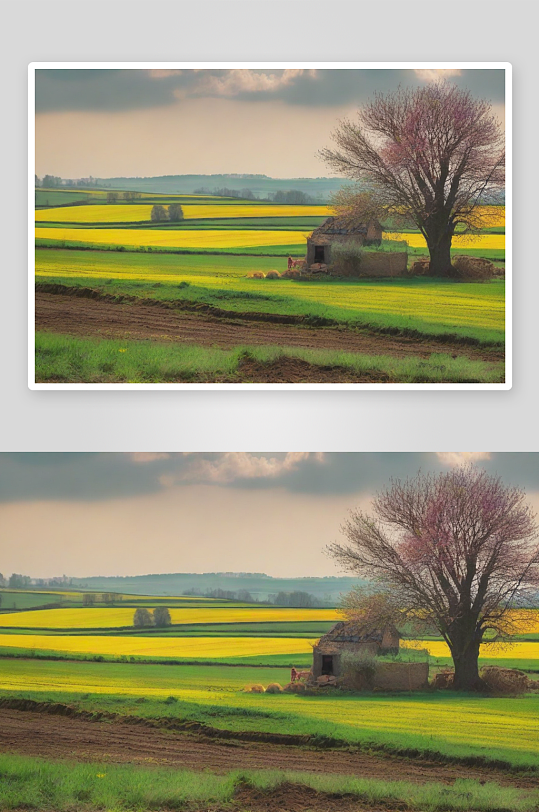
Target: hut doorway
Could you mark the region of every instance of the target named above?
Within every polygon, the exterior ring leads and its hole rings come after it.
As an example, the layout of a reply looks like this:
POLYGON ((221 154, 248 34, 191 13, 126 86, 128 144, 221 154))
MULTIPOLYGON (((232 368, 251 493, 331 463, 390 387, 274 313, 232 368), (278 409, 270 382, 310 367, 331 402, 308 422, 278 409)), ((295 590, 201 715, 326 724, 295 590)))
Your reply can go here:
POLYGON ((333 655, 322 655, 322 666, 321 671, 322 675, 333 675, 333 655))
POLYGON ((322 244, 321 246, 314 246, 314 263, 325 263, 325 248, 322 244))

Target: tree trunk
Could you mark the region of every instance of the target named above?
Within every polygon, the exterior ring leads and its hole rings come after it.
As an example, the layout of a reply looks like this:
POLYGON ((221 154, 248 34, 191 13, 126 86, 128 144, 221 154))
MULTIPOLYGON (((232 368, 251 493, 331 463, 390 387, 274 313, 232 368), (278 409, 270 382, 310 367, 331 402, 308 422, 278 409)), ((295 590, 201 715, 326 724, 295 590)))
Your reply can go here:
POLYGON ((450 252, 452 236, 444 234, 441 238, 437 236, 432 238, 428 234, 427 241, 430 258, 429 275, 434 276, 444 277, 448 276, 451 270, 451 256, 450 252))
POLYGON ((478 662, 480 642, 474 641, 464 649, 458 652, 452 649, 452 656, 455 668, 455 673, 453 687, 456 690, 474 691, 481 690, 483 683, 479 675, 478 662))

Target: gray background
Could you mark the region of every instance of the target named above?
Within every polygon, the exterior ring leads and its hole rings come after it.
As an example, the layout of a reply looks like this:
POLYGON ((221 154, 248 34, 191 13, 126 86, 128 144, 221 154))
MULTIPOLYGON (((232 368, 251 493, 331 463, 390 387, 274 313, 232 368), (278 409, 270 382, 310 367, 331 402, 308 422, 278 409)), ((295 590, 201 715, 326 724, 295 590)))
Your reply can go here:
POLYGON ((1 83, 4 114, 0 134, 2 145, 2 231, 0 317, 1 419, 0 451, 265 450, 325 450, 342 451, 477 450, 538 451, 537 408, 538 383, 539 219, 537 212, 537 67, 536 4, 525 0, 508 3, 489 0, 349 2, 310 2, 306 0, 225 0, 221 2, 150 0, 58 0, 4 0, 1 83), (513 64, 514 202, 513 390, 507 391, 43 391, 27 389, 27 64, 33 61, 507 61, 513 64))

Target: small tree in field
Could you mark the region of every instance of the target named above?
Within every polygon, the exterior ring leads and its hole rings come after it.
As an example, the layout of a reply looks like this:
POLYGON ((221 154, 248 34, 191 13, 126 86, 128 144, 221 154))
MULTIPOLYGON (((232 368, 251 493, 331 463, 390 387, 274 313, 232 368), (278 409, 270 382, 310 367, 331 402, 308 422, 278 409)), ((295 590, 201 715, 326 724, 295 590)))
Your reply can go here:
POLYGON ((399 88, 395 93, 375 94, 372 101, 359 110, 356 123, 342 120, 332 136, 337 148, 322 150, 320 155, 334 171, 365 185, 386 217, 398 217, 416 225, 425 238, 429 250, 431 274, 446 275, 451 267, 450 247, 457 226, 472 233, 485 225, 485 212, 480 213, 478 207, 487 194, 503 188, 505 156, 503 128, 493 114, 490 104, 447 82, 440 81, 414 90, 399 88))
POLYGON ((378 584, 406 614, 437 629, 449 647, 455 668, 454 688, 470 690, 481 686, 478 670, 479 650, 487 632, 499 639, 516 632, 516 609, 536 597, 539 577, 538 525, 521 489, 504 486, 500 479, 469 466, 435 476, 418 474, 414 479, 394 482, 373 500, 374 517, 354 510, 342 529, 348 543, 331 545, 329 551, 346 568, 378 584))
POLYGON ((389 590, 376 589, 368 586, 355 586, 341 599, 340 608, 347 619, 355 622, 367 633, 382 630, 389 626, 394 626, 399 629, 412 619, 404 606, 400 604, 398 596, 389 590))
POLYGON ((83 607, 95 606, 96 595, 92 593, 84 593, 82 599, 82 601, 83 607))
POLYGON ((169 608, 160 606, 153 609, 153 622, 156 627, 166 627, 171 625, 171 618, 169 608))
POLYGON ((153 625, 153 619, 151 613, 145 608, 140 607, 135 610, 134 616, 133 625, 138 628, 149 627, 153 625))
POLYGON ((107 203, 112 204, 118 203, 119 195, 117 192, 107 192, 107 203))
POLYGON ((168 220, 175 222, 181 221, 184 219, 184 215, 182 207, 179 203, 175 203, 168 206, 168 220))
POLYGON ((167 212, 163 205, 153 205, 151 212, 151 218, 152 222, 163 222, 167 220, 167 212))

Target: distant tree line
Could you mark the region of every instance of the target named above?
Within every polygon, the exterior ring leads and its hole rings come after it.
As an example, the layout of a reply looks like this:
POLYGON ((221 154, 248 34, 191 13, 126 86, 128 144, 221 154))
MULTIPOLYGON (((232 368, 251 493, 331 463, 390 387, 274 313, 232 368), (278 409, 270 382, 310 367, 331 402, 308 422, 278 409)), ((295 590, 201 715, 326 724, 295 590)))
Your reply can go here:
POLYGON ((48 579, 34 579, 29 576, 17 573, 13 573, 8 579, 0 572, 0 588, 21 589, 27 589, 35 587, 55 587, 72 585, 72 580, 65 576, 48 579))
POLYGON ((266 197, 261 197, 257 196, 249 189, 244 189, 238 190, 225 187, 209 189, 208 187, 202 187, 194 190, 193 194, 204 194, 250 200, 266 200, 272 202, 293 205, 300 205, 315 204, 321 202, 305 192, 298 190, 282 190, 268 193, 266 197))
POLYGON ((7 584, 9 588, 14 589, 23 589, 28 588, 31 584, 31 578, 25 575, 14 573, 10 577, 7 584))
POLYGON ((248 603, 263 603, 288 607, 301 608, 311 608, 325 606, 325 602, 320 600, 315 596, 309 593, 301 591, 286 592, 282 591, 275 594, 269 594, 266 601, 261 601, 258 597, 254 596, 247 590, 243 589, 236 591, 225 590, 217 588, 203 592, 194 589, 190 589, 183 592, 183 596, 194 596, 248 603))
POLYGON ((324 602, 321 601, 313 595, 309 593, 301 591, 295 591, 291 592, 280 592, 275 595, 268 595, 269 601, 275 605, 298 608, 311 608, 324 606, 324 602))
POLYGON ((45 175, 40 185, 46 188, 55 188, 59 187, 63 185, 62 180, 60 177, 49 175, 45 175))
POLYGON ((124 200, 130 202, 136 200, 141 199, 142 195, 140 192, 130 191, 121 192, 113 191, 108 192, 106 197, 107 203, 116 203, 120 200, 124 200))
POLYGON ((116 603, 122 601, 122 596, 116 593, 109 592, 100 594, 87 592, 82 595, 82 603, 83 607, 93 606, 100 600, 104 604, 108 606, 112 606, 116 603))
POLYGON ((98 187, 98 180, 90 176, 89 178, 71 179, 63 179, 60 177, 47 174, 41 180, 35 173, 35 186, 38 187, 52 188, 65 187, 75 188, 82 187, 98 187))

